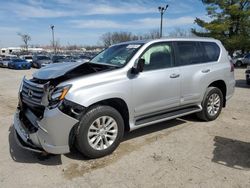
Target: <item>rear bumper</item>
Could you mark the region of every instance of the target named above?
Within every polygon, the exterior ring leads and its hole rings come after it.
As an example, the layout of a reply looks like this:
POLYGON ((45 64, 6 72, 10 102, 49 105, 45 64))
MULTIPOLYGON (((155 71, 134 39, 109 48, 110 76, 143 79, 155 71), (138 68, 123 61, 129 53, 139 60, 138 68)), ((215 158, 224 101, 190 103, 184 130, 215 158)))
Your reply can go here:
POLYGON ((20 112, 21 111, 17 110, 14 116, 14 126, 16 134, 16 141, 22 148, 33 151, 38 152, 46 151, 46 152, 54 154, 61 154, 70 152, 69 142, 69 138, 70 132, 73 127, 79 121, 63 113, 57 109, 50 110, 46 109, 44 113, 44 117, 40 120, 36 120, 36 122, 31 122, 38 125, 38 128, 36 132, 30 132, 23 123, 20 119, 20 112))

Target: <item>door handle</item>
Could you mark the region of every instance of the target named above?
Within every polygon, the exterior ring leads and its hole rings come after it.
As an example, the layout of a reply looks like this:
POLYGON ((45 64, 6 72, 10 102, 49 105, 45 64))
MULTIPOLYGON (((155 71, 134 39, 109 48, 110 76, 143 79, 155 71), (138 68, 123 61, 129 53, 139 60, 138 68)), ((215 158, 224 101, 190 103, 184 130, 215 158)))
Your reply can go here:
POLYGON ((202 73, 206 73, 210 72, 210 69, 206 69, 202 70, 202 73))
POLYGON ((174 74, 176 73, 172 74, 171 73, 170 78, 177 78, 181 75, 179 74, 174 74))

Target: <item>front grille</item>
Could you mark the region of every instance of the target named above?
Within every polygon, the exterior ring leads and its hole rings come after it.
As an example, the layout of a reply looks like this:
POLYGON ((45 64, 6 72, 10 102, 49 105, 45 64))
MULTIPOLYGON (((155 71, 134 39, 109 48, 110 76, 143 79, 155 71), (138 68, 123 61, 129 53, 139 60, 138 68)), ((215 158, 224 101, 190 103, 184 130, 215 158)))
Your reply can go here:
POLYGON ((34 83, 25 79, 23 79, 23 84, 21 93, 22 99, 22 101, 28 105, 33 106, 42 106, 42 100, 44 93, 44 85, 34 83))

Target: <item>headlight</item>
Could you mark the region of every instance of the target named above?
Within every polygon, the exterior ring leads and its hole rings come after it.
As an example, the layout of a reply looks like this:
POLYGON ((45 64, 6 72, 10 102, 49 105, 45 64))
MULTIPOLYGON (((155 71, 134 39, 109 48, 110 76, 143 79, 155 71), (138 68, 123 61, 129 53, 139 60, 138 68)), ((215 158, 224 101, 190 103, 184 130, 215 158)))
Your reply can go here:
POLYGON ((69 90, 71 86, 72 85, 68 85, 61 87, 57 87, 54 89, 52 91, 49 96, 50 107, 51 106, 55 106, 53 105, 57 104, 64 99, 69 90))

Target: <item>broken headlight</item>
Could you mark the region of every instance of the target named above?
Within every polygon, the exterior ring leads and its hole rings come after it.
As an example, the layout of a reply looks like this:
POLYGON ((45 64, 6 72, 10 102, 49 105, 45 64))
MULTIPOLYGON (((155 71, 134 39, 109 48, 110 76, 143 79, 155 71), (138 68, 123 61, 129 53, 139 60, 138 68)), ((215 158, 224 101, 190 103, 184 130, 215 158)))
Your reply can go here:
POLYGON ((67 86, 58 87, 54 88, 50 93, 48 97, 49 102, 49 106, 53 108, 57 106, 61 101, 63 101, 71 86, 72 85, 65 85, 67 86))

